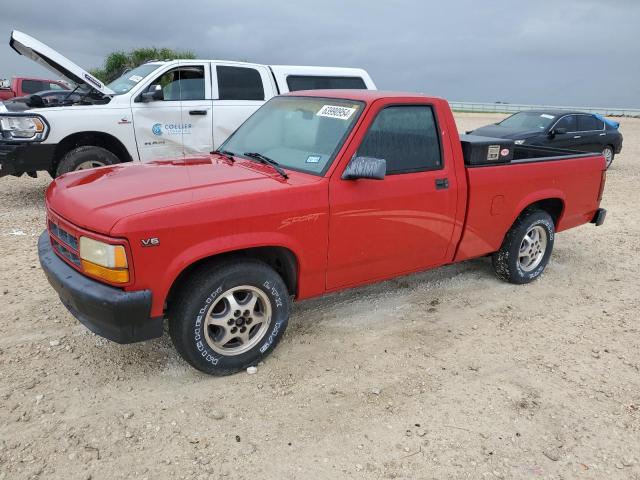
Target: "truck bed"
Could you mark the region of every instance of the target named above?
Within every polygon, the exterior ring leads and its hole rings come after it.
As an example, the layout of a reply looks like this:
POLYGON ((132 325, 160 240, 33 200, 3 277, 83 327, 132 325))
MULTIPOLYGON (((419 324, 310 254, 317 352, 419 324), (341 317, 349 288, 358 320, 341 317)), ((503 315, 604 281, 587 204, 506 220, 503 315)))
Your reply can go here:
POLYGON ((599 195, 605 169, 605 161, 601 154, 575 152, 575 151, 533 146, 515 146, 512 160, 508 163, 470 166, 465 164, 465 172, 468 186, 467 211, 462 237, 458 246, 454 261, 459 261, 492 253, 499 249, 507 231, 524 208, 538 201, 553 205, 557 212, 554 219, 557 232, 591 221, 599 205, 599 195))

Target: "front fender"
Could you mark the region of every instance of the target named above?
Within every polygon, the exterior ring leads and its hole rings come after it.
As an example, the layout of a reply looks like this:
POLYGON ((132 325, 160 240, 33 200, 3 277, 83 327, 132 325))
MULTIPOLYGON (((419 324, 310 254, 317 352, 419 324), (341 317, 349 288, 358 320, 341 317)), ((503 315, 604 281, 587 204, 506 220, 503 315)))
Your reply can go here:
POLYGON ((308 266, 305 262, 305 257, 302 253, 303 249, 297 240, 289 236, 276 232, 253 232, 249 234, 239 234, 220 237, 214 237, 192 245, 175 256, 167 266, 159 288, 154 290, 152 311, 156 314, 161 314, 169 292, 181 273, 191 266, 202 260, 224 254, 259 247, 282 247, 291 251, 295 256, 298 266, 298 280, 308 271, 308 266))

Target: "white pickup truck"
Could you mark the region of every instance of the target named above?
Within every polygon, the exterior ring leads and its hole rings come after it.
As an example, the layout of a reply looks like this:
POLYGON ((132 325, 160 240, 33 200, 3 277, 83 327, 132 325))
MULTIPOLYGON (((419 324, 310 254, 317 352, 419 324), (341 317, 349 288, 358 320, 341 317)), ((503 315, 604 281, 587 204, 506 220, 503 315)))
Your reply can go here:
MULTIPOLYGON (((46 171, 55 176, 71 171, 130 161, 144 161, 206 153, 215 149, 242 123, 269 98, 285 92, 316 89, 376 89, 366 70, 352 68, 293 66, 272 66, 219 60, 190 60, 152 61, 139 66, 106 85, 56 51, 22 32, 12 31, 10 46, 20 54, 33 60, 77 86, 69 101, 62 100, 56 105, 12 112, 0 104, 0 176, 28 174, 35 177, 37 171, 46 171)), ((37 97, 32 102, 38 106, 37 97)))

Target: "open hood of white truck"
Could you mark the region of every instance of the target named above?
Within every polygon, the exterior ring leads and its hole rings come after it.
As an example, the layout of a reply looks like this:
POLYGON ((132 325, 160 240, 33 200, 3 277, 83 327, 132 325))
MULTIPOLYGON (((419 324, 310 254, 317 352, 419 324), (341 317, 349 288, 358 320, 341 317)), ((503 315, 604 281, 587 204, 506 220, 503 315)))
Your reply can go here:
POLYGON ((62 55, 51 48, 30 36, 19 31, 14 30, 11 34, 10 45, 15 51, 24 56, 33 60, 44 67, 71 82, 78 84, 84 84, 105 95, 114 95, 113 91, 83 69, 62 55))

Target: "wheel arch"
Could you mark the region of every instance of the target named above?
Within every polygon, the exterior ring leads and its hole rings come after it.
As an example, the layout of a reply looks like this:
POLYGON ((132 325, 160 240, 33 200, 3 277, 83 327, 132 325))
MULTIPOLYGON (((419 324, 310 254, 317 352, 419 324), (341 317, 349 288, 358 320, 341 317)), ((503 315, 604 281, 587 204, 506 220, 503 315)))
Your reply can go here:
POLYGON ((557 230, 565 212, 565 199, 563 194, 558 191, 547 192, 536 196, 523 199, 518 206, 518 207, 509 228, 524 214, 534 209, 542 210, 548 213, 552 218, 556 229, 557 230))
POLYGON ((519 216, 523 215, 523 214, 532 210, 542 210, 549 214, 553 220, 556 230, 564 212, 565 205, 563 199, 555 197, 557 198, 549 198, 533 202, 522 210, 519 216))
POLYGON ((54 152, 52 168, 54 172, 57 168, 59 163, 66 153, 78 147, 85 146, 95 146, 104 148, 114 154, 123 162, 130 162, 133 160, 131 155, 123 143, 119 139, 112 135, 104 132, 96 131, 84 131, 71 134, 61 140, 57 145, 54 152))
POLYGON ((299 279, 299 262, 297 257, 293 251, 287 247, 271 245, 273 246, 261 246, 238 249, 215 254, 197 259, 182 269, 175 278, 170 287, 166 296, 165 306, 169 305, 184 282, 193 272, 201 268, 214 268, 217 263, 228 261, 240 261, 244 259, 252 259, 262 261, 274 269, 282 278, 290 295, 297 296, 299 279))

